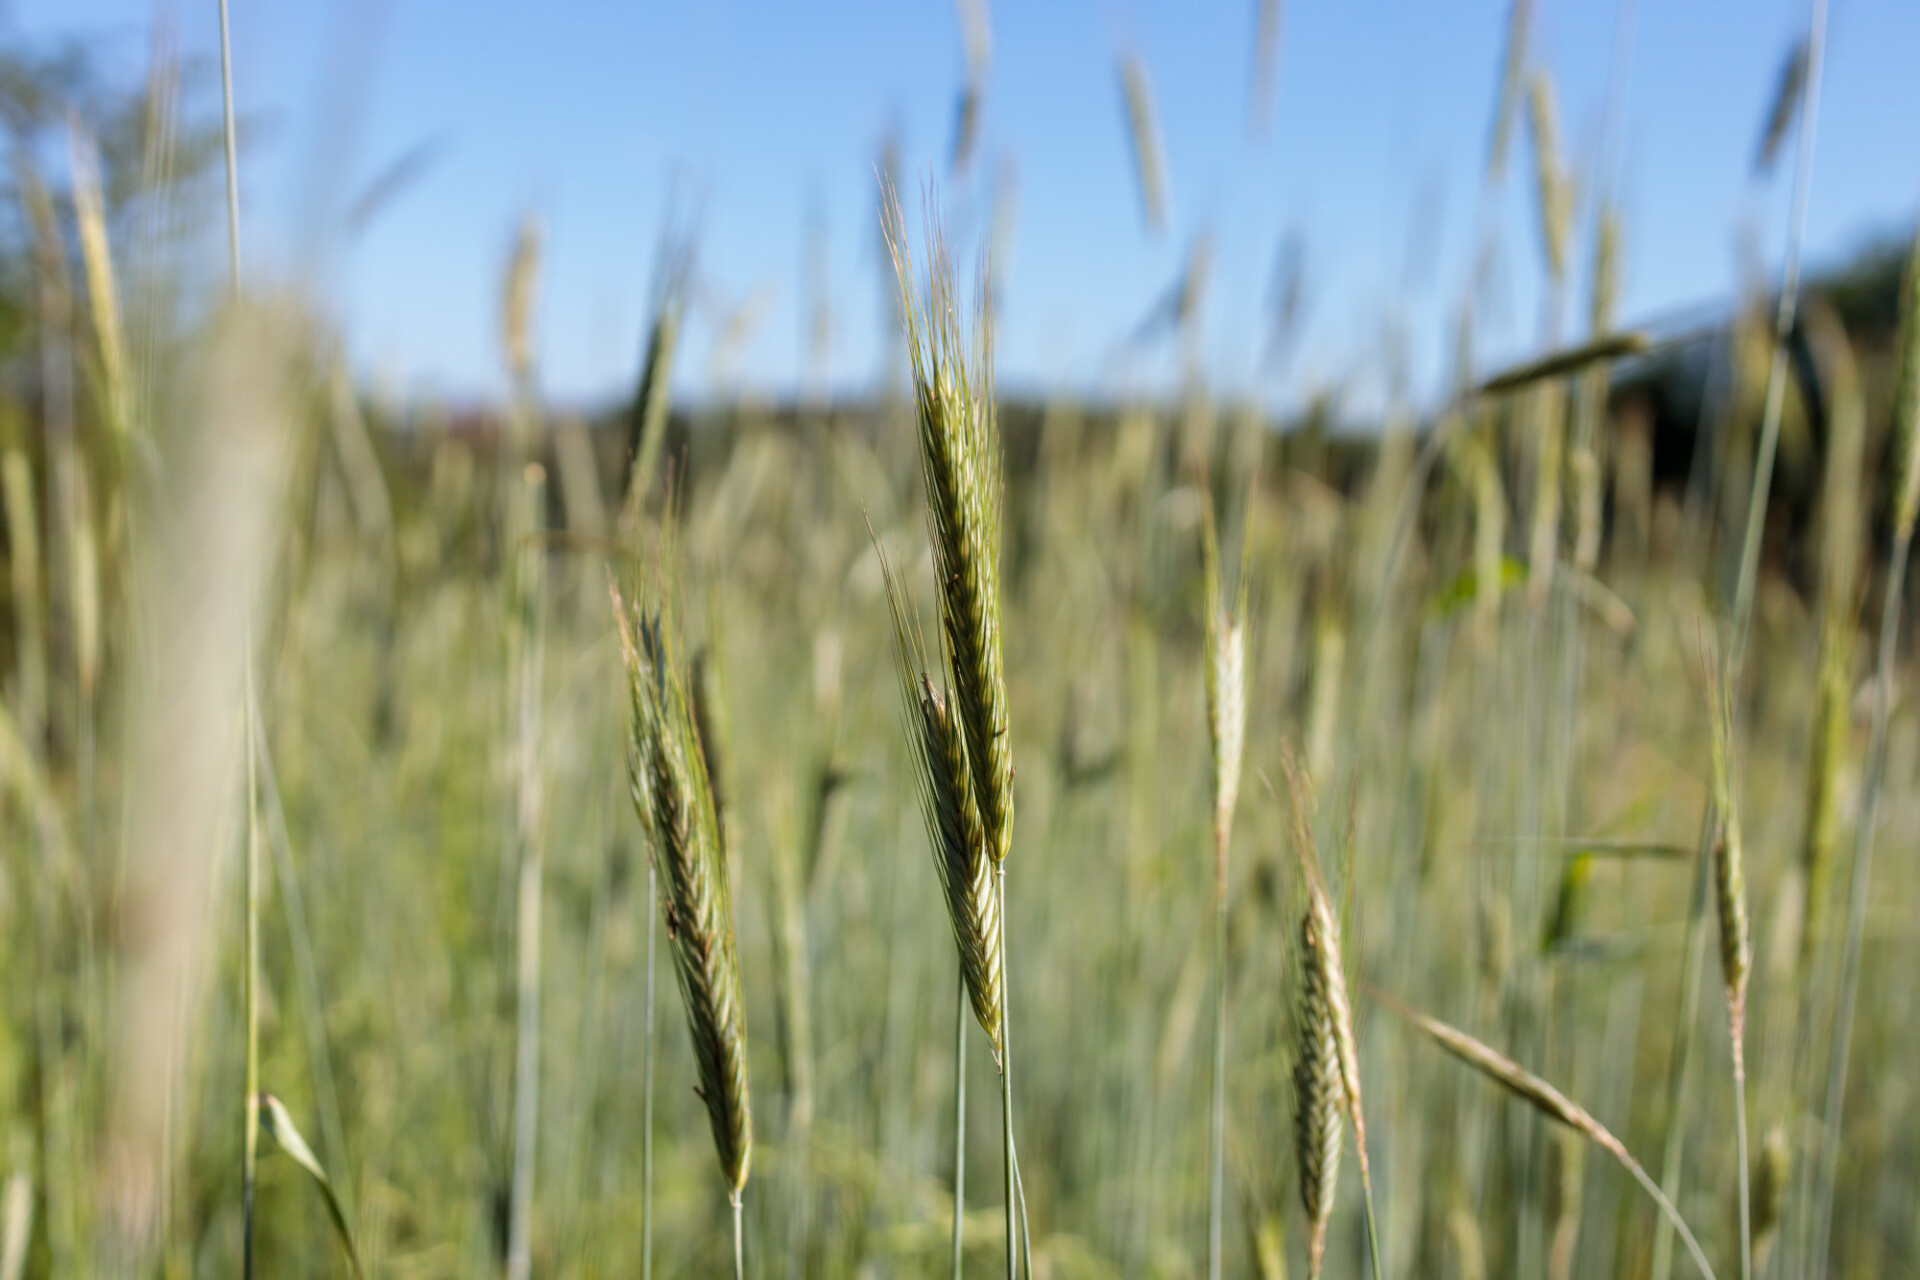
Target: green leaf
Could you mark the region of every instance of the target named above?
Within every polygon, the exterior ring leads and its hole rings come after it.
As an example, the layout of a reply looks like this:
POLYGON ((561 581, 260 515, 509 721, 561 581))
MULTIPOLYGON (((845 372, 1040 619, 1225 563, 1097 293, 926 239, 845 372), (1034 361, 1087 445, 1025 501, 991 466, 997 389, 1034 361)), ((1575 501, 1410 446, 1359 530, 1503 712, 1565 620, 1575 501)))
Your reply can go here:
MULTIPOLYGON (((1475 568, 1469 567, 1434 594, 1429 603, 1430 615, 1440 620, 1449 617, 1477 598, 1479 590, 1478 576, 1475 568)), ((1499 584, 1504 592, 1525 583, 1527 576, 1527 566, 1515 557, 1503 556, 1500 563, 1499 584)))
POLYGON ((329 1178, 282 1103, 271 1094, 262 1093, 257 1096, 262 1131, 272 1137, 281 1150, 309 1174, 321 1193, 337 1235, 347 1255, 355 1276, 364 1280, 365 1274, 360 1262, 344 1208, 329 1178))

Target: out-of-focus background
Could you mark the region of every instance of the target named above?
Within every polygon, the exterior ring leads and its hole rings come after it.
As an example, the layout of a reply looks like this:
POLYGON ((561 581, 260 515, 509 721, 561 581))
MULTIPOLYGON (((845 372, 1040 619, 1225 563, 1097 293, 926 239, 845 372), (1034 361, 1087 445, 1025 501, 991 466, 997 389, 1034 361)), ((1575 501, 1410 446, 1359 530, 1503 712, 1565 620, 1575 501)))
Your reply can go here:
MULTIPOLYGON (((988 326, 1003 486, 1000 583, 1016 799, 1006 924, 1017 1126, 1035 1277, 1307 1275, 1311 1265, 1298 1136, 1301 845, 1316 846, 1339 909, 1364 1085, 1377 1247, 1350 1158, 1332 1199, 1327 1275, 1604 1277, 1688 1274, 1695 1264, 1643 1190, 1605 1151, 1439 1051, 1371 994, 1377 988, 1469 1032, 1556 1084, 1639 1159, 1721 1276, 1899 1276, 1920 1258, 1920 1100, 1914 1093, 1920 742, 1904 601, 1920 337, 1908 275, 1920 211, 1920 9, 1890 0, 1769 0, 1742 6, 1558 0, 778 6, 231 0, 229 150, 219 0, 15 0, 0 6, 0 542, 0 1279, 100 1275, 400 1275, 715 1275, 733 1258, 729 1217, 627 775, 629 693, 607 588, 668 559, 725 823, 757 1142, 743 1210, 746 1271, 784 1277, 952 1275, 956 959, 903 736, 879 548, 923 607, 935 598, 908 353, 883 193, 922 273, 943 234, 963 333, 988 326), (1203 529, 1247 581, 1245 764, 1216 924, 1203 529), (1744 856, 1744 1081, 1736 1086, 1729 1023, 1728 845, 1744 856), (1226 1142, 1211 1172, 1216 1051, 1226 1142)), ((1002 1266, 1001 1120, 994 1057, 963 1018, 971 1081, 962 1239, 968 1272, 1002 1266)))

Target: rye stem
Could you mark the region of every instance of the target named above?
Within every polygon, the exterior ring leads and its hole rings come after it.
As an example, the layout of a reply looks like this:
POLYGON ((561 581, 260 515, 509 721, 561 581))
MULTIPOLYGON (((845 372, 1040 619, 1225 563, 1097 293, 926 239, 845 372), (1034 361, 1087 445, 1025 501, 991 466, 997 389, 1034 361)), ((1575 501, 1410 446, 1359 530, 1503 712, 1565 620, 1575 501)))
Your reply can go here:
POLYGON ((954 1125, 953 1217, 951 1234, 952 1274, 955 1280, 961 1280, 963 1273, 963 1233, 965 1210, 965 1149, 967 1074, 965 1044, 969 1007, 967 986, 963 970, 957 981, 954 1062, 954 1125))

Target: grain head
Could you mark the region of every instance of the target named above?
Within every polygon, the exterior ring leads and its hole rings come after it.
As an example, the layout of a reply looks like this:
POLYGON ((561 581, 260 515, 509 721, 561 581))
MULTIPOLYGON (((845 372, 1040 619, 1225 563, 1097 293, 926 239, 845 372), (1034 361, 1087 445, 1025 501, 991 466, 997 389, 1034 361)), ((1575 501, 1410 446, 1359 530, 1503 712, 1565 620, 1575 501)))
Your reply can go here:
POLYGON ((1346 981, 1338 921, 1315 854, 1311 831, 1312 783, 1289 751, 1284 758, 1294 824, 1293 841, 1301 872, 1301 904, 1297 954, 1298 990, 1295 1017, 1295 1128, 1302 1192, 1312 1230, 1310 1253, 1313 1274, 1317 1275, 1338 1166, 1342 1115, 1353 1123, 1362 1186, 1372 1194, 1352 1006, 1346 981))
POLYGON ((876 545, 887 590, 904 719, 917 793, 970 1002, 999 1059, 1002 1008, 1001 915, 984 828, 969 773, 966 737, 953 713, 952 691, 935 685, 916 615, 887 558, 876 545))
POLYGON ((1129 54, 1122 57, 1119 71, 1123 106, 1144 216, 1148 228, 1156 233, 1165 229, 1167 222, 1166 176, 1161 141, 1144 63, 1137 55, 1129 54))
POLYGON ((993 404, 991 330, 983 307, 977 307, 978 342, 969 356, 954 303, 950 264, 939 228, 929 231, 929 283, 924 294, 916 298, 914 265, 902 233, 897 201, 888 193, 889 213, 883 224, 895 267, 910 358, 930 537, 940 594, 941 633, 952 676, 952 709, 963 729, 971 778, 991 859, 999 864, 1010 849, 1013 806, 1013 778, 1008 701, 1002 665, 1000 580, 1001 490, 999 444, 993 404))
POLYGON ((1764 176, 1772 169, 1800 107, 1808 69, 1808 43, 1803 39, 1794 44, 1783 61, 1755 153, 1753 171, 1756 176, 1764 176))
POLYGON ((1549 271, 1556 283, 1564 278, 1572 229, 1572 189, 1560 152, 1557 110, 1551 77, 1543 70, 1533 73, 1528 85, 1529 122, 1532 136, 1537 199, 1543 248, 1549 271))
POLYGON ((1489 183, 1498 183, 1504 176, 1513 117, 1516 112, 1523 83, 1529 39, 1532 0, 1511 0, 1501 79, 1490 136, 1486 175, 1489 183))
POLYGON ((1916 236, 1902 284, 1896 379, 1895 414, 1892 431, 1899 487, 1896 508, 1896 529, 1901 537, 1910 537, 1920 505, 1920 235, 1916 236))
POLYGON ((694 709, 690 672, 681 660, 671 588, 662 569, 654 570, 631 605, 614 590, 614 608, 626 670, 631 717, 629 768, 632 797, 660 877, 663 919, 684 1004, 699 1078, 696 1090, 705 1104, 719 1160, 731 1191, 737 1194, 746 1184, 753 1150, 747 1050, 728 865, 713 787, 694 709))
POLYGON ((1241 771, 1246 715, 1246 624, 1248 577, 1244 560, 1250 541, 1243 532, 1242 566, 1231 605, 1222 582, 1217 532, 1210 503, 1203 523, 1203 552, 1206 587, 1206 691, 1213 783, 1216 893, 1225 896, 1228 848, 1241 771))
MULTIPOLYGON (((1740 1073, 1747 990, 1751 964, 1750 929, 1744 869, 1744 852, 1733 782, 1730 696, 1723 682, 1711 675, 1712 703, 1712 786, 1719 827, 1712 852, 1720 960, 1734 1047, 1736 1073, 1740 1073)), ((1717 662, 1707 670, 1718 673, 1717 662)))

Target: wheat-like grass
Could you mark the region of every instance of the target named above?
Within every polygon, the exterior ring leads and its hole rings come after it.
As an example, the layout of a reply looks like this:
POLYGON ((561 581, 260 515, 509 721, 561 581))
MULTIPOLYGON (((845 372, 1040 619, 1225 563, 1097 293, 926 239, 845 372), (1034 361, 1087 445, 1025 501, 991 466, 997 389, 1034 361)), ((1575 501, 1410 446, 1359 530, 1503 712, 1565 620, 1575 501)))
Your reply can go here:
POLYGON ((695 250, 691 232, 675 224, 662 234, 656 253, 653 289, 653 318, 648 330, 640 379, 627 412, 627 472, 622 505, 635 508, 646 501, 653 485, 663 451, 671 402, 671 377, 695 250))
POLYGON ((1756 148, 1753 169, 1755 176, 1763 176, 1771 170, 1799 111, 1808 69, 1809 43, 1804 39, 1795 42, 1783 60, 1776 81, 1775 89, 1756 148))
POLYGON ((1164 156, 1145 67, 1138 55, 1129 53, 1122 57, 1119 72, 1124 113, 1139 186, 1144 220, 1151 231, 1160 232, 1166 227, 1168 218, 1164 156))
POLYGON ((953 140, 950 151, 949 172, 956 177, 962 176, 971 164, 978 139, 983 89, 977 81, 970 79, 962 89, 956 102, 953 140))
POLYGON ((632 720, 629 764, 632 796, 662 880, 662 913, 685 1006, 699 1077, 698 1092, 706 1106, 721 1168, 736 1202, 748 1178, 753 1148, 746 1040, 727 861, 705 756, 691 704, 688 672, 677 657, 676 625, 666 583, 657 577, 646 585, 644 599, 630 604, 614 589, 614 606, 627 673, 632 720))
POLYGON ((960 26, 968 76, 976 79, 984 77, 991 63, 993 42, 991 17, 985 0, 956 0, 956 11, 960 26))
POLYGON ((1001 514, 1000 462, 993 406, 990 329, 982 312, 978 350, 969 358, 953 299, 950 262, 938 226, 929 231, 930 280, 925 295, 915 298, 915 267, 902 233, 897 199, 888 193, 889 215, 882 225, 895 267, 911 365, 931 542, 940 595, 940 626, 953 677, 953 708, 963 729, 971 778, 990 857, 997 865, 1009 852, 1013 809, 1013 777, 1007 692, 1002 668, 999 593, 1001 514))
POLYGON ((1244 557, 1251 540, 1242 533, 1243 561, 1231 604, 1222 583, 1217 533, 1210 505, 1204 519, 1203 553, 1206 595, 1206 694, 1212 780, 1216 894, 1224 898, 1227 875, 1227 855, 1240 780, 1246 723, 1246 635, 1248 579, 1244 557))
POLYGON ((882 231, 892 259, 911 367, 932 557, 939 587, 941 632, 952 692, 936 697, 930 679, 922 685, 919 709, 924 741, 930 727, 950 744, 953 733, 940 722, 957 718, 1002 924, 997 936, 1002 976, 999 1016, 1007 1280, 1017 1280, 1023 1214, 1014 1134, 1012 1074, 1006 971, 1006 859, 1011 843, 1013 776, 1007 692, 1002 668, 1000 577, 1001 465, 993 396, 991 311, 984 268, 976 297, 977 340, 971 370, 953 298, 951 268, 937 221, 928 228, 930 277, 925 292, 916 299, 916 277, 895 192, 883 184, 882 231))
POLYGON ((1572 192, 1560 155, 1557 110, 1551 76, 1542 68, 1534 72, 1528 81, 1528 107, 1536 185, 1536 196, 1543 249, 1551 277, 1557 287, 1565 276, 1569 243, 1572 231, 1572 192))
POLYGON ((1670 1201, 1619 1139, 1582 1107, 1545 1080, 1526 1070, 1512 1059, 1462 1031, 1429 1016, 1369 986, 1369 992, 1377 1002, 1430 1037, 1445 1050, 1552 1119, 1585 1136, 1621 1164, 1654 1201, 1682 1239, 1702 1274, 1712 1280, 1714 1273, 1693 1234, 1670 1201))
POLYGON ((1282 0, 1258 0, 1253 45, 1253 60, 1248 99, 1248 130, 1251 137, 1259 139, 1266 133, 1270 118, 1279 62, 1282 15, 1282 0))
POLYGON ((1339 926, 1314 848, 1310 817, 1317 778, 1308 777, 1290 750, 1283 757, 1293 816, 1293 843, 1301 872, 1301 901, 1297 956, 1298 990, 1295 1014, 1295 1139, 1303 1201, 1309 1221, 1310 1275, 1319 1275, 1338 1170, 1342 1115, 1352 1123, 1365 1202, 1370 1260, 1376 1280, 1382 1267, 1375 1227, 1371 1179, 1352 1004, 1344 971, 1339 926))
POLYGON ((1896 535, 1911 536, 1920 507, 1920 234, 1915 238, 1916 251, 1910 252, 1902 284, 1898 366, 1893 423, 1894 454, 1900 486, 1895 509, 1896 535))
POLYGON ((1504 370, 1479 384, 1474 393, 1479 396, 1491 396, 1511 393, 1541 382, 1561 378, 1600 363, 1643 353, 1651 345, 1645 333, 1632 330, 1603 335, 1576 346, 1556 350, 1544 356, 1504 370))
MULTIPOLYGON (((1751 961, 1750 925, 1744 871, 1744 850, 1736 801, 1733 793, 1731 719, 1728 691, 1716 681, 1712 698, 1711 762, 1714 805, 1720 825, 1711 852, 1721 968, 1738 1076, 1740 1067, 1751 961)), ((1709 673, 1717 669, 1717 663, 1707 668, 1709 673)))
POLYGON ((1517 109, 1523 85, 1531 20, 1532 0, 1513 0, 1510 10, 1501 79, 1490 136, 1486 176, 1489 184, 1498 183, 1504 176, 1513 117, 1517 109))
POLYGON ((509 373, 516 385, 523 384, 532 377, 533 355, 533 311, 537 295, 544 234, 539 219, 529 216, 523 220, 518 230, 504 280, 501 315, 503 348, 509 373))
POLYGON ((105 215, 97 148, 93 139, 76 117, 70 127, 71 192, 88 290, 89 308, 99 355, 105 406, 110 428, 123 437, 132 430, 132 407, 126 350, 105 215))
POLYGON ((1724 998, 1728 1016, 1734 1093, 1739 1189, 1740 1260, 1742 1278, 1751 1276, 1751 1224, 1747 1161, 1746 1082, 1744 1042, 1751 959, 1750 923, 1744 869, 1744 852, 1733 780, 1733 736, 1730 689, 1709 635, 1703 638, 1702 673, 1711 691, 1711 765, 1713 810, 1719 824, 1710 850, 1724 998))
POLYGON ((1295 1149, 1302 1203, 1308 1223, 1309 1277, 1320 1276, 1335 1196, 1343 1137, 1340 1101, 1342 1093, 1340 1052, 1334 1029, 1334 1016, 1323 967, 1311 962, 1311 957, 1327 948, 1318 913, 1310 909, 1301 916, 1300 946, 1309 963, 1303 964, 1296 1008, 1295 1051, 1293 1068, 1295 1149))
POLYGON ((1003 989, 1000 942, 1001 918, 983 826, 970 779, 965 735, 952 711, 951 691, 935 685, 917 620, 887 557, 879 552, 891 614, 903 709, 917 791, 971 1006, 1000 1060, 1003 989))

